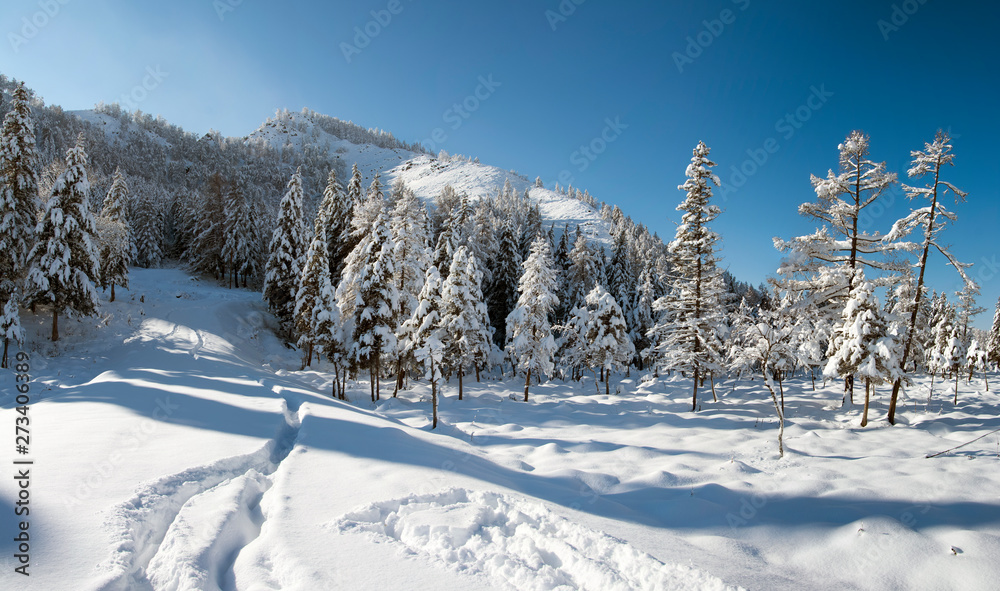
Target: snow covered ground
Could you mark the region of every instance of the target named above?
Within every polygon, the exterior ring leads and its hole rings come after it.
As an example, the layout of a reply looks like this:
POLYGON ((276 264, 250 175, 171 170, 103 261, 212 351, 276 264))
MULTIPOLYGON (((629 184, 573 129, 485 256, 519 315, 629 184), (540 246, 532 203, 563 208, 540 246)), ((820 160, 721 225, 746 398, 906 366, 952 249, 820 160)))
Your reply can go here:
MULTIPOLYGON (((16 483, 8 460, 0 477, 0 589, 88 590, 107 589, 727 589, 994 589, 1000 577, 1000 436, 992 435, 946 455, 924 458, 1000 427, 1000 396, 984 390, 981 376, 961 382, 958 407, 951 405, 951 384, 938 383, 928 404, 926 379, 912 388, 898 427, 879 420, 861 430, 860 405, 841 409, 839 384, 813 391, 808 380, 796 380, 786 388, 786 456, 778 459, 774 412, 758 381, 718 384, 719 403, 706 399, 699 413, 690 413, 689 381, 623 378, 620 395, 598 395, 592 378, 578 384, 555 381, 532 388, 531 403, 517 402, 518 380, 466 381, 466 400, 456 401, 454 384, 445 389, 439 430, 429 430, 429 390, 423 383, 372 405, 364 382, 349 388, 350 404, 329 398, 330 376, 319 367, 300 373, 298 356, 275 339, 259 293, 225 289, 176 269, 132 270, 132 288, 103 309, 103 317, 60 324, 65 339, 55 346, 45 340, 50 318, 30 316, 32 385, 31 578, 14 574, 16 483)), ((13 456, 13 376, 0 372, 0 431, 8 433, 3 458, 13 456)), ((873 415, 883 417, 888 391, 877 392, 873 415)))

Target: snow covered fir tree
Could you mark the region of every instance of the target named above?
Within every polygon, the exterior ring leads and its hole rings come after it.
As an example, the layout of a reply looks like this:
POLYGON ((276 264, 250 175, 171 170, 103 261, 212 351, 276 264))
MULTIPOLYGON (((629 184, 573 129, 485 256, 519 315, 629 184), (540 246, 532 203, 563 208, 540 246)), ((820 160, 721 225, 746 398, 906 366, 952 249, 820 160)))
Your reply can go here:
MULTIPOLYGON (((248 574, 306 559, 274 551, 290 534, 276 526, 294 508, 310 535, 364 565, 360 551, 337 539, 363 532, 437 560, 468 560, 469 572, 495 574, 535 568, 588 564, 596 585, 565 578, 566 588, 702 587, 699 581, 594 530, 600 519, 567 520, 572 511, 608 519, 634 514, 641 528, 704 529, 705 534, 748 543, 751 527, 781 525, 781 516, 829 504, 837 513, 820 546, 851 558, 876 556, 875 535, 901 552, 919 527, 870 517, 913 513, 908 501, 861 501, 847 494, 882 470, 894 484, 912 476, 930 497, 943 489, 936 476, 901 465, 926 448, 983 464, 997 455, 982 444, 997 434, 1000 300, 990 323, 982 299, 996 295, 989 270, 963 262, 950 244, 968 203, 987 198, 965 192, 952 135, 942 130, 908 154, 878 155, 880 137, 854 130, 829 142, 827 175, 797 174, 804 195, 776 196, 771 206, 801 223, 767 247, 778 268, 765 283, 744 281, 727 245, 726 178, 734 165, 703 142, 662 166, 664 219, 636 218, 578 187, 542 181, 317 113, 279 111, 248 136, 194 135, 157 118, 109 104, 75 114, 46 104, 24 85, 0 76, 0 311, 5 389, 32 358, 32 390, 50 407, 87 400, 80 423, 65 427, 78 442, 106 411, 129 453, 93 486, 75 458, 57 467, 83 479, 64 508, 50 505, 54 520, 69 519, 90 494, 106 506, 116 552, 100 566, 107 588, 178 588, 180 578, 202 588, 247 588, 248 574), (780 485, 795 466, 825 475, 813 494, 784 498, 780 485), (137 467, 147 453, 178 468, 166 476, 137 467), (364 507, 343 507, 360 493, 369 496, 364 507), (526 490, 553 507, 520 500, 526 490), (906 160, 907 169, 895 173, 887 163, 906 160), (175 453, 158 446, 185 438, 175 453), (652 227, 674 230, 665 243, 652 227), (297 496, 309 489, 308 512, 297 496), (723 525, 703 526, 705 513, 723 525)), ((995 507, 977 496, 985 530, 971 508, 954 527, 939 515, 920 527, 945 527, 946 558, 980 560, 994 532, 995 507)), ((1000 483, 993 475, 972 477, 952 466, 962 488, 1000 483)), ((307 588, 314 581, 281 582, 273 569, 259 584, 307 588)))

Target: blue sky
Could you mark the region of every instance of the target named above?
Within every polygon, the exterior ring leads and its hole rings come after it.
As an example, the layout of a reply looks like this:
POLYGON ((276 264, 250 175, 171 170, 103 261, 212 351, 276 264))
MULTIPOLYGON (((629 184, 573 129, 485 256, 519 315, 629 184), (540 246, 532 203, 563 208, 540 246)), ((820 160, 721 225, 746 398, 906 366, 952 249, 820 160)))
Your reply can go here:
MULTIPOLYGON (((557 0, 490 2, 367 0, 359 2, 269 2, 262 0, 176 0, 169 2, 55 0, 7 1, 0 8, 6 41, 0 45, 1 72, 26 81, 48 101, 73 110, 141 95, 137 107, 198 133, 214 128, 228 135, 246 135, 278 108, 308 108, 367 126, 383 128, 408 141, 431 139, 439 127, 447 137, 434 148, 480 157, 482 161, 554 183, 560 176, 621 209, 665 238, 672 236, 684 169, 698 140, 708 143, 723 181, 733 181, 733 166, 754 172, 718 202, 726 209, 714 228, 723 235, 723 259, 737 277, 757 283, 773 272, 780 259, 770 239, 809 233, 815 226, 797 214, 797 205, 814 198, 808 177, 837 167, 837 145, 854 128, 871 134, 872 157, 904 176, 911 150, 920 149, 939 127, 952 130, 957 164, 945 177, 970 193, 969 202, 954 207, 960 220, 944 237, 961 260, 977 263, 972 272, 982 286, 980 328, 988 325, 1000 291, 1000 249, 994 230, 1000 221, 998 81, 996 61, 1000 47, 995 27, 1000 11, 993 3, 924 0, 814 3, 717 0, 696 3, 557 0), (159 73, 151 91, 133 94, 151 70, 159 73), (475 109, 460 115, 452 106, 465 102, 475 109), (590 144, 602 153, 586 155, 580 148, 590 144), (356 29, 376 34, 360 38, 356 29)), ((953 291, 960 286, 940 256, 932 258, 931 287, 953 291)), ((870 226, 883 231, 909 210, 909 203, 900 196, 870 226)))

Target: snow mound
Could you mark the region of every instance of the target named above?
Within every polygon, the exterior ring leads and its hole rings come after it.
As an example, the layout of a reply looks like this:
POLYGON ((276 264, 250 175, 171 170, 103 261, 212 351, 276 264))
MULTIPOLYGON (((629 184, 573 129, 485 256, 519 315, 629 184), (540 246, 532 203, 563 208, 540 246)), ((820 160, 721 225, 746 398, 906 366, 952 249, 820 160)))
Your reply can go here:
POLYGON ((486 577, 501 588, 516 590, 586 590, 605 591, 639 589, 705 590, 730 588, 717 578, 680 565, 667 565, 615 538, 569 521, 539 504, 493 492, 450 489, 436 494, 416 495, 371 504, 343 516, 333 524, 340 532, 369 532, 379 539, 401 544, 412 553, 441 561, 452 570, 486 577))

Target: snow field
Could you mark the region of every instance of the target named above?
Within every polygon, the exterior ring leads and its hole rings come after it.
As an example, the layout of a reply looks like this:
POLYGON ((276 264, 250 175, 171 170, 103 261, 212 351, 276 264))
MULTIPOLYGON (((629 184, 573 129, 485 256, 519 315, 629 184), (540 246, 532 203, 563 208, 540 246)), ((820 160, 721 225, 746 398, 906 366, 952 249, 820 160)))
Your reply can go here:
POLYGON ((601 590, 730 589, 719 580, 689 568, 666 565, 618 540, 576 524, 551 512, 541 505, 490 492, 451 489, 435 495, 412 495, 402 499, 371 504, 338 520, 336 524, 340 531, 370 532, 380 538, 398 542, 412 552, 431 556, 450 568, 460 571, 485 574, 501 588, 515 590, 601 590))
MULTIPOLYGON (((530 404, 515 400, 523 382, 490 375, 465 381, 465 400, 457 401, 457 382, 442 384, 440 428, 430 431, 430 386, 418 380, 396 397, 368 403, 367 381, 348 385, 349 404, 329 398, 331 375, 323 364, 298 372, 300 357, 274 337, 259 294, 193 280, 179 269, 132 270, 132 288, 102 308, 102 318, 63 322, 64 340, 54 346, 44 339, 50 318, 27 316, 32 359, 35 476, 32 506, 32 577, 26 581, 0 570, 2 589, 423 589, 692 588, 803 589, 992 589, 1000 578, 1000 437, 993 435, 934 459, 924 458, 1000 428, 1000 396, 984 389, 981 376, 959 382, 959 405, 951 404, 951 383, 938 382, 928 403, 929 380, 921 378, 906 393, 896 428, 885 424, 888 388, 875 390, 868 429, 859 428, 861 399, 841 407, 841 385, 798 378, 785 382, 787 456, 778 459, 774 410, 759 380, 717 381, 718 403, 706 388, 700 413, 690 413, 690 380, 615 376, 622 395, 598 396, 591 375, 579 383, 549 382, 532 386, 530 404)), ((0 532, 11 531, 11 479, 0 479, 0 532)), ((12 421, 9 381, 0 381, 0 425, 12 421)), ((0 557, 11 554, 7 535, 0 539, 0 557)))

